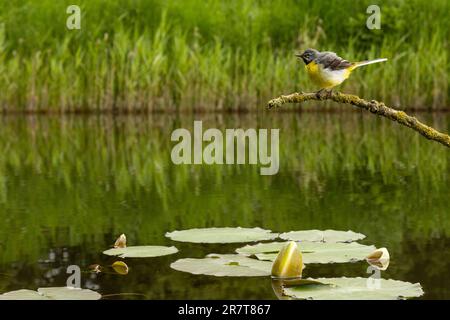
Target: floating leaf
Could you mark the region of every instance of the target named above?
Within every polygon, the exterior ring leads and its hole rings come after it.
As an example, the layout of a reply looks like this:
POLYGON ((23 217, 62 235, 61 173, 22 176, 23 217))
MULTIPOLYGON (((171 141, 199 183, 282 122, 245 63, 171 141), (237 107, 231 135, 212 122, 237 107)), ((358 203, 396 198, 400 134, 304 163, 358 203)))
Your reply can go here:
POLYGON ((178 252, 178 249, 176 247, 158 246, 131 246, 124 248, 115 248, 104 251, 103 253, 107 255, 113 256, 117 256, 121 258, 142 258, 163 256, 173 254, 178 252))
POLYGON ((122 261, 115 261, 111 266, 116 273, 123 275, 127 275, 129 270, 128 266, 122 261))
POLYGON ((40 288, 36 291, 24 289, 8 292, 0 295, 0 300, 97 300, 101 298, 100 294, 94 291, 88 289, 84 289, 67 287, 50 287, 46 288, 40 288))
POLYGON ((379 282, 379 286, 370 285, 369 281, 374 279, 368 278, 349 278, 344 277, 340 278, 327 278, 309 279, 320 282, 320 284, 316 283, 304 284, 283 287, 283 294, 299 299, 332 300, 377 300, 400 299, 423 296, 423 291, 419 283, 412 284, 412 283, 389 279, 375 279, 379 282))
POLYGON ((125 248, 126 246, 126 238, 125 234, 121 234, 117 240, 116 240, 114 244, 114 248, 125 248))
MULTIPOLYGON (((307 264, 312 263, 343 263, 364 260, 368 254, 375 250, 374 246, 363 245, 355 242, 349 243, 339 243, 311 242, 306 241, 298 243, 298 248, 302 253, 303 263, 307 264)), ((254 255, 259 259, 262 260, 274 261, 276 258, 279 251, 287 242, 272 242, 270 243, 260 243, 252 246, 248 245, 236 250, 237 253, 249 256, 254 255)))
POLYGON ((299 241, 322 242, 350 242, 360 240, 366 237, 365 235, 351 231, 347 231, 325 230, 324 231, 318 230, 302 230, 300 231, 291 231, 286 233, 282 233, 279 237, 285 240, 299 241))
POLYGON ((229 243, 250 242, 266 240, 272 240, 278 237, 278 234, 271 233, 271 231, 258 228, 243 228, 239 227, 235 228, 227 228, 213 228, 191 229, 166 233, 166 237, 168 237, 175 241, 198 243, 229 243))
POLYGON ((189 258, 178 260, 171 264, 171 268, 180 271, 197 274, 216 276, 242 277, 257 276, 269 276, 271 273, 272 263, 249 258, 242 255, 234 254, 225 254, 221 255, 215 254, 211 254, 203 258, 199 259, 189 258))
POLYGON ((302 254, 297 245, 295 241, 291 241, 284 244, 281 249, 277 255, 272 267, 271 276, 279 278, 288 278, 301 277, 303 268, 302 254))
POLYGON ((5 293, 0 295, 0 300, 48 300, 48 298, 38 293, 37 291, 25 289, 19 289, 21 290, 17 290, 5 293))
POLYGON ((97 300, 101 298, 100 294, 94 291, 88 289, 84 289, 67 287, 49 287, 47 288, 39 288, 37 293, 44 295, 50 299, 57 300, 97 300))
POLYGON ((390 260, 390 256, 388 251, 385 247, 378 249, 373 252, 366 257, 367 262, 372 266, 379 270, 383 271, 387 269, 389 265, 390 260))
POLYGON ((302 279, 300 278, 290 279, 272 278, 272 288, 276 296, 279 300, 293 300, 294 298, 286 295, 282 292, 286 286, 306 285, 315 284, 321 284, 321 282, 309 279, 302 279))

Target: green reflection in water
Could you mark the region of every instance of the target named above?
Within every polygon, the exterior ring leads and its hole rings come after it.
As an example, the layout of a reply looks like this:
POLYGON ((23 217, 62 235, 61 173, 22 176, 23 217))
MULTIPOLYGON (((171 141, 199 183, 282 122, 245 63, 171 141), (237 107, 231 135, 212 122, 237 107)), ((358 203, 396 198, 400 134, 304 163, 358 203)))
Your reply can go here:
MULTIPOLYGON (((449 206, 449 150, 426 140, 412 131, 371 115, 358 113, 319 113, 285 114, 266 112, 251 115, 165 115, 118 117, 20 117, 8 116, 0 119, 0 272, 11 276, 0 275, 0 291, 65 284, 67 265, 77 264, 84 268, 93 263, 105 264, 111 261, 100 253, 110 246, 119 234, 126 233, 130 245, 174 245, 163 236, 167 231, 197 227, 229 226, 260 227, 277 231, 304 229, 350 229, 367 235, 366 243, 389 247, 392 265, 381 276, 423 284, 426 298, 450 298, 450 292, 443 280, 449 268, 450 211, 449 206), (280 128, 280 172, 274 176, 259 176, 259 167, 246 165, 200 166, 174 166, 170 160, 172 130, 179 127, 192 128, 194 119, 203 121, 203 128, 280 128)), ((240 244, 226 246, 177 244, 180 254, 142 261, 126 260, 131 270, 127 276, 101 275, 83 276, 83 284, 106 294, 125 292, 143 293, 149 298, 275 298, 269 279, 221 279, 183 274, 169 269, 170 262, 182 257, 201 257, 210 252, 222 253, 233 252, 240 244)), ((305 270, 306 276, 367 276, 365 263, 311 267, 305 270)), ((418 114, 419 118, 443 131, 450 131, 450 116, 446 114, 418 114)))

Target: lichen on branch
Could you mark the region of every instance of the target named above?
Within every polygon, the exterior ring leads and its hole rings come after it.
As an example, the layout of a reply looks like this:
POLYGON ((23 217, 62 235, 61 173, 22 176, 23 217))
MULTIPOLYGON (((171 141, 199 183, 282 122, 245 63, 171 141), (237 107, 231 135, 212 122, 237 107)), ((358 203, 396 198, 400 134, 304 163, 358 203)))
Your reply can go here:
POLYGON ((295 93, 288 95, 282 95, 277 98, 270 100, 267 105, 269 109, 282 106, 283 104, 290 103, 300 103, 311 100, 321 101, 322 100, 331 100, 339 103, 350 104, 359 108, 367 110, 373 113, 387 118, 410 128, 418 132, 426 138, 440 143, 450 148, 450 136, 422 123, 414 117, 408 115, 404 112, 387 107, 383 102, 379 102, 375 100, 368 101, 354 95, 337 92, 323 91, 311 93, 295 93))

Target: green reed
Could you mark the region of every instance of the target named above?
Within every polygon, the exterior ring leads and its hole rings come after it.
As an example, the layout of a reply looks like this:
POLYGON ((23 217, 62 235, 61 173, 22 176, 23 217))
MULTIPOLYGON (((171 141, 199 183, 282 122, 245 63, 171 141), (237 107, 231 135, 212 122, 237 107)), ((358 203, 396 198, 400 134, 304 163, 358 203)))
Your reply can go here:
POLYGON ((342 89, 369 98, 379 99, 402 108, 441 109, 446 107, 449 90, 448 32, 450 25, 446 14, 450 9, 447 1, 386 1, 381 5, 382 19, 382 30, 368 30, 365 26, 367 15, 365 11, 372 1, 269 1, 201 1, 197 0, 107 1, 103 0, 79 1, 82 12, 81 30, 67 30, 65 26, 67 6, 73 2, 46 0, 38 2, 27 0, 2 0, 0 6, 0 105, 3 110, 64 112, 68 111, 205 110, 210 111, 259 109, 270 97, 297 90, 315 90, 307 78, 302 65, 293 54, 308 47, 335 51, 352 61, 380 57, 390 58, 387 63, 360 69, 343 85, 342 89))

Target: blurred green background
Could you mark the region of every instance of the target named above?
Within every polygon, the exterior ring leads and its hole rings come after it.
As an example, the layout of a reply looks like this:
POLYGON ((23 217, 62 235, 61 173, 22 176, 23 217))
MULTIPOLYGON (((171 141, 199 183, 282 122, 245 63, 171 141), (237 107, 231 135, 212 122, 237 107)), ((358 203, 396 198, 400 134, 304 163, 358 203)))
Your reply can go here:
POLYGON ((390 59, 387 63, 367 67, 356 71, 341 89, 370 99, 375 98, 405 109, 411 108, 428 110, 447 108, 449 88, 448 37, 450 4, 447 0, 377 1, 368 0, 358 1, 348 0, 312 1, 275 0, 271 1, 249 0, 220 1, 210 0, 137 0, 109 1, 103 0, 77 1, 81 9, 81 30, 66 29, 66 9, 73 1, 0 0, 0 107, 6 110, 72 111, 99 110, 131 111, 136 110, 241 110, 258 109, 271 97, 294 91, 318 89, 310 85, 301 63, 295 58, 294 53, 309 47, 336 52, 348 60, 361 60, 382 57, 390 59), (366 27, 367 7, 377 3, 381 9, 381 30, 370 30, 366 27))

